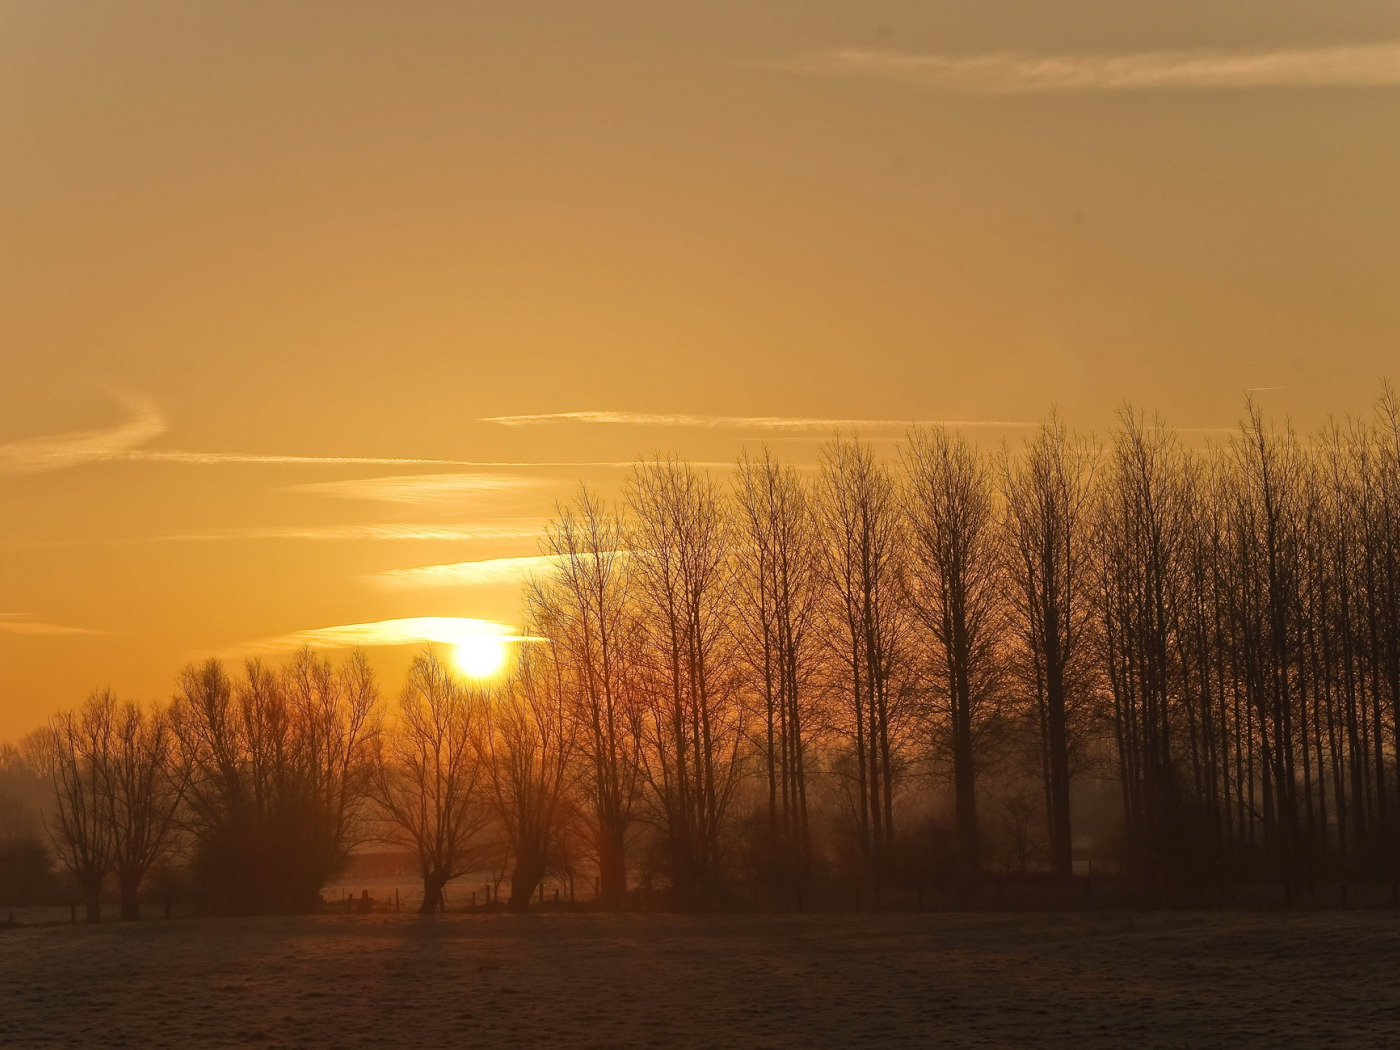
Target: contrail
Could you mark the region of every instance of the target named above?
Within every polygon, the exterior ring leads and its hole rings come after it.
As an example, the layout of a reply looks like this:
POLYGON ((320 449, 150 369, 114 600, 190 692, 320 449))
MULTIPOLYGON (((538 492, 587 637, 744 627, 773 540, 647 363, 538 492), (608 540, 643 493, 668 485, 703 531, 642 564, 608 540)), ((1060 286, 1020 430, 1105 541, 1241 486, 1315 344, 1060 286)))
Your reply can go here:
POLYGON ((801 59, 770 64, 770 68, 821 76, 874 78, 957 94, 1009 95, 1167 90, 1206 90, 1284 88, 1382 88, 1400 85, 1400 40, 1366 44, 1296 48, 1161 50, 1113 53, 1037 55, 1015 50, 968 55, 920 54, 854 49, 821 53, 801 59))
POLYGON ((484 417, 480 421, 511 427, 572 423, 576 424, 779 430, 817 430, 906 427, 914 423, 952 427, 978 427, 1031 428, 1040 424, 1022 421, 990 420, 910 420, 809 417, 703 415, 610 411, 573 411, 569 412, 511 415, 484 417))
POLYGON ((131 414, 128 420, 110 428, 85 430, 18 440, 0 446, 0 473, 27 473, 44 471, 115 459, 163 434, 167 429, 167 421, 151 399, 136 391, 118 390, 114 392, 131 414))

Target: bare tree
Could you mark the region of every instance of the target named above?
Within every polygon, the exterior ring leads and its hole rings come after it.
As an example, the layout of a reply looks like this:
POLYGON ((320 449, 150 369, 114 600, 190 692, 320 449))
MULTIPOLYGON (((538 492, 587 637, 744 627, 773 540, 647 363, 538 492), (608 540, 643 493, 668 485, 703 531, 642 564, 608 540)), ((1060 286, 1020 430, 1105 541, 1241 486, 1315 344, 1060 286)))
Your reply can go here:
POLYGON ((372 789, 375 775, 374 742, 380 728, 378 683, 363 651, 353 650, 338 669, 306 647, 294 654, 281 675, 288 714, 294 729, 296 775, 291 782, 298 797, 296 807, 303 825, 300 837, 308 868, 304 885, 318 890, 327 878, 342 867, 364 834, 362 811, 372 789))
POLYGON ((486 707, 486 758, 497 813, 506 830, 512 864, 509 909, 525 912, 535 890, 563 855, 562 843, 569 814, 566 797, 574 755, 574 726, 565 702, 563 668, 552 645, 537 642, 523 648, 511 678, 493 694, 486 707))
POLYGON ((434 652, 428 651, 415 657, 398 701, 397 720, 384 735, 377 770, 376 799, 392 828, 392 836, 416 852, 425 890, 419 913, 430 914, 444 907, 443 891, 448 882, 475 869, 482 861, 481 833, 491 818, 486 798, 481 735, 485 697, 459 684, 434 652))
POLYGON ((1233 448, 1235 463, 1232 512, 1236 537, 1235 603, 1239 619, 1245 693, 1251 707, 1252 735, 1257 743, 1263 830, 1272 853, 1290 870, 1302 870, 1303 849, 1296 746, 1300 657, 1297 632, 1296 599, 1300 584, 1301 460, 1293 432, 1280 434, 1267 424, 1257 405, 1251 402, 1233 448))
POLYGON ((979 739, 996 722, 1000 706, 1003 609, 996 496, 991 466, 986 456, 969 440, 940 428, 911 430, 904 460, 908 486, 905 500, 912 550, 906 581, 911 605, 931 640, 932 691, 946 720, 952 760, 957 837, 964 881, 975 880, 980 867, 976 790, 979 739))
POLYGON ((736 543, 737 583, 737 625, 741 640, 740 650, 756 687, 760 731, 758 742, 766 775, 769 896, 774 901, 782 884, 794 889, 800 904, 802 889, 809 877, 812 851, 809 818, 807 776, 813 735, 809 717, 814 698, 808 695, 815 664, 814 621, 820 599, 819 548, 815 519, 807 487, 795 468, 777 463, 765 447, 761 460, 743 454, 735 475, 738 516, 736 543))
POLYGON ((632 652, 636 645, 636 624, 629 608, 630 592, 623 522, 584 487, 571 505, 559 509, 558 518, 546 531, 541 547, 553 566, 548 573, 529 582, 526 598, 533 619, 550 639, 563 681, 563 695, 571 718, 581 766, 580 785, 592 814, 602 903, 608 909, 622 908, 627 895, 626 845, 640 789, 641 710, 632 652))
POLYGON ((1020 458, 1003 454, 1002 470, 1006 507, 1009 592, 1017 619, 1023 659, 1022 676, 1034 699, 1040 728, 1052 871, 1063 880, 1072 876, 1070 797, 1072 732, 1077 706, 1088 702, 1089 648, 1083 644, 1090 625, 1092 576, 1088 560, 1088 521, 1094 453, 1086 440, 1071 435, 1055 415, 1028 441, 1020 458))
POLYGON ((1363 742, 1367 734, 1364 616, 1360 607, 1365 585, 1362 551, 1366 531, 1363 516, 1363 476, 1367 468, 1365 432, 1354 426, 1346 434, 1334 423, 1322 436, 1321 495, 1327 526, 1319 533, 1321 563, 1318 572, 1325 588, 1320 618, 1324 665, 1327 669, 1327 698, 1334 715, 1329 724, 1336 739, 1329 744, 1333 764, 1339 853, 1344 864, 1355 854, 1363 857, 1375 820, 1369 801, 1369 751, 1363 742))
POLYGON ((719 891, 722 841, 728 812, 740 772, 743 713, 736 701, 732 657, 728 651, 731 579, 721 499, 713 479, 689 465, 672 459, 634 467, 628 494, 631 511, 630 563, 635 572, 643 617, 649 689, 648 744, 641 759, 667 849, 673 890, 679 902, 689 907, 719 891))
POLYGON ((102 886, 112 866, 113 844, 102 775, 103 758, 110 750, 116 700, 110 689, 93 693, 81 709, 62 713, 53 719, 49 762, 57 800, 51 827, 51 839, 60 860, 74 876, 84 900, 87 923, 100 923, 102 886))
POLYGON ((1158 419, 1150 427, 1131 409, 1122 411, 1123 427, 1115 437, 1094 534, 1103 658, 1114 702, 1114 725, 1125 808, 1125 828, 1138 874, 1148 879, 1194 860, 1192 845, 1179 840, 1186 804, 1204 797, 1201 740, 1211 727, 1211 707, 1198 704, 1200 678, 1192 673, 1194 653, 1187 623, 1189 546, 1191 534, 1192 469, 1175 436, 1158 419))
POLYGON ((823 447, 819 489, 823 547, 822 569, 828 597, 827 644, 843 673, 848 710, 845 725, 854 750, 858 796, 857 824, 867 877, 875 877, 877 893, 883 861, 894 840, 894 780, 899 766, 896 758, 903 695, 897 675, 902 666, 909 619, 902 592, 902 524, 897 490, 888 469, 876 460, 869 444, 839 436, 823 447))
POLYGON ((171 715, 188 778, 185 793, 196 843, 196 872, 210 908, 242 912, 315 910, 323 884, 344 862, 359 835, 358 812, 372 782, 373 744, 378 728, 378 689, 363 654, 354 653, 338 671, 305 649, 281 673, 257 661, 247 662, 241 680, 233 682, 216 659, 183 670, 171 715))
MULTIPOLYGON (((1378 551, 1375 556, 1376 570, 1372 599, 1379 629, 1376 634, 1375 658, 1379 672, 1374 676, 1379 691, 1387 700, 1392 761, 1395 767, 1392 788, 1395 793, 1396 813, 1400 817, 1400 400, 1387 380, 1375 405, 1376 464, 1375 477, 1378 551)), ((1391 863, 1400 870, 1400 835, 1391 851, 1391 863)), ((1380 797, 1385 795, 1384 774, 1377 778, 1380 797)), ((1381 739, 1379 718, 1377 724, 1377 742, 1381 739)))
POLYGON ((111 726, 105 751, 97 756, 98 780, 103 798, 104 817, 109 826, 112 863, 120 886, 121 916, 124 920, 140 919, 139 889, 149 869, 169 849, 174 820, 183 794, 182 770, 176 759, 175 739, 165 710, 144 711, 132 702, 114 704, 107 716, 111 726))

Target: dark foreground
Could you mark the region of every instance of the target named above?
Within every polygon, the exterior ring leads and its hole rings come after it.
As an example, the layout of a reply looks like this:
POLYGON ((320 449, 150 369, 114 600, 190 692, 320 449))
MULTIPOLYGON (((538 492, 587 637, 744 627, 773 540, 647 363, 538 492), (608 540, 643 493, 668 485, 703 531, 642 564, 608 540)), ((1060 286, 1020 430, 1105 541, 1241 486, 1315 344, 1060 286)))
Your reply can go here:
POLYGON ((137 924, 0 930, 0 1046, 139 1047, 689 1047, 1073 1046, 1078 1047, 1400 1046, 1400 920, 1373 912, 1303 916, 1171 915, 586 916, 338 917, 147 921, 137 924))

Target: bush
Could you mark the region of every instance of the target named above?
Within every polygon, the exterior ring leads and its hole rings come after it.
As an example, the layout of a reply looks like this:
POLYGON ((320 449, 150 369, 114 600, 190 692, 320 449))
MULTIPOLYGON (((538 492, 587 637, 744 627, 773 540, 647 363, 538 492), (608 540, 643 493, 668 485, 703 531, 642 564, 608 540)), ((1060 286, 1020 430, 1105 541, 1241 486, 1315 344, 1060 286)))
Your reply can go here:
POLYGON ((21 907, 47 902, 53 898, 56 882, 52 859, 46 845, 35 836, 17 836, 0 842, 0 906, 21 907))

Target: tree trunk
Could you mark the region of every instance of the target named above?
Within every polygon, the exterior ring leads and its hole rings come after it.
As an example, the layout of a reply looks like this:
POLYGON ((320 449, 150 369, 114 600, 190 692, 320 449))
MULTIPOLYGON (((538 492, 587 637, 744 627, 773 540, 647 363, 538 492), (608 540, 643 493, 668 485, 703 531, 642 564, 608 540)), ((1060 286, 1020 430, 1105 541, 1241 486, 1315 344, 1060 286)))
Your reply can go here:
POLYGON ((1058 674, 1051 674, 1048 693, 1048 716, 1050 769, 1051 843, 1052 872, 1067 884, 1073 877, 1072 846, 1070 823, 1070 783, 1065 700, 1062 681, 1058 674))
POLYGON ((975 797, 975 772, 969 714, 965 707, 955 731, 954 748, 954 765, 956 828, 961 874, 967 886, 975 886, 980 869, 980 862, 975 797))
POLYGON ((138 892, 141 879, 139 874, 122 873, 120 877, 120 896, 121 918, 124 921, 140 920, 140 913, 138 892))
POLYGON ((101 896, 102 878, 85 880, 82 887, 84 898, 86 922, 90 924, 97 924, 101 922, 101 896))
POLYGON ((623 837, 622 832, 604 828, 599 844, 600 903, 605 910, 614 911, 625 909, 627 900, 627 877, 623 837))
POLYGON ((507 905, 508 909, 513 912, 522 913, 527 912, 530 902, 545 875, 544 865, 540 863, 517 863, 511 875, 511 890, 507 905))
POLYGON ((448 880, 445 876, 436 872, 424 875, 424 896, 417 914, 426 915, 436 914, 442 907, 443 901, 442 897, 444 888, 448 880))

